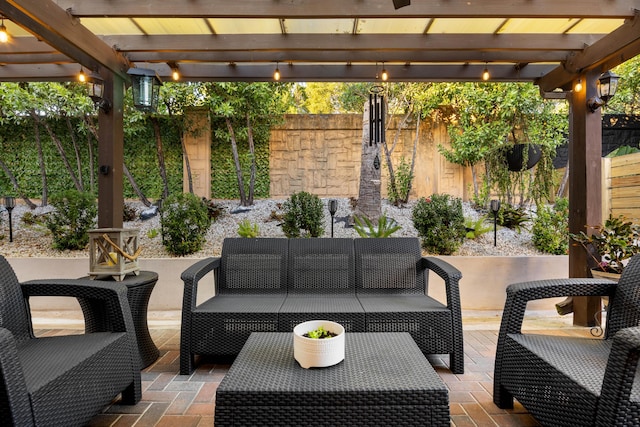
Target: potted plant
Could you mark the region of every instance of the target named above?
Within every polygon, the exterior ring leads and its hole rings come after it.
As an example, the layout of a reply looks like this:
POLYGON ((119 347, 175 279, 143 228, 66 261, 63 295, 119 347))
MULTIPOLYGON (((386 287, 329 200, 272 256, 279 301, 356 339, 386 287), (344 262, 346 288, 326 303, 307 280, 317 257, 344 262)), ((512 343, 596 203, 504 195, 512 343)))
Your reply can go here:
POLYGON ((577 234, 570 233, 571 238, 582 245, 596 265, 592 269, 592 275, 609 278, 616 280, 623 271, 628 259, 634 255, 640 253, 640 226, 621 215, 615 218, 611 216, 605 221, 604 225, 592 226, 586 226, 587 229, 591 229, 592 233, 588 234, 583 231, 577 234), (599 273, 609 273, 603 275, 599 273))
POLYGON ((335 322, 324 320, 312 320, 297 325, 293 330, 294 336, 294 357, 301 367, 307 369, 313 367, 326 367, 334 365, 344 360, 345 354, 345 331, 343 326, 335 322))

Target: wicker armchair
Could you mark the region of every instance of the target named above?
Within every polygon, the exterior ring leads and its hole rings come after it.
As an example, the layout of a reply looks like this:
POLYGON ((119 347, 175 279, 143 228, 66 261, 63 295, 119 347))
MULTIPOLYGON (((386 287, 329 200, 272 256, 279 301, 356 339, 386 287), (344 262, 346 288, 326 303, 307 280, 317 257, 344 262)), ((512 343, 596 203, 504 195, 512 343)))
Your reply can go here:
POLYGON ((494 401, 500 408, 511 408, 515 397, 542 425, 557 426, 640 426, 640 386, 638 371, 638 361, 640 357, 640 264, 640 254, 630 260, 618 284, 602 279, 582 279, 546 280, 513 284, 508 287, 504 313, 498 339, 494 379, 494 401), (522 333, 521 328, 527 301, 561 296, 610 296, 604 340, 566 336, 548 336, 522 333))
POLYGON ((424 354, 449 354, 451 371, 460 374, 464 373, 463 337, 459 288, 460 272, 445 261, 431 257, 422 257, 419 240, 415 238, 358 238, 354 240, 356 264, 356 293, 365 311, 367 332, 409 332, 424 354), (444 282, 446 293, 446 303, 441 303, 428 295, 428 274, 430 270, 437 274, 444 282))
POLYGON ((210 355, 218 358, 229 359, 234 358, 238 354, 251 332, 276 332, 278 325, 278 312, 286 297, 286 279, 288 240, 280 238, 261 238, 257 239, 237 238, 226 238, 223 243, 222 256, 207 258, 196 263, 183 272, 181 276, 184 283, 180 351, 180 375, 189 375, 195 367, 195 354, 210 355), (215 287, 215 295, 200 304, 197 303, 197 292, 202 278, 213 271, 213 281, 203 281, 204 286, 215 287))
POLYGON ((0 256, 0 383, 0 417, 4 425, 29 426, 78 426, 83 425, 122 392, 122 403, 135 404, 141 399, 141 388, 140 365, 133 323, 127 300, 127 291, 124 285, 104 284, 89 280, 41 280, 19 283, 13 270, 4 257, 0 256), (28 299, 32 296, 64 296, 100 300, 109 308, 111 331, 75 335, 35 338, 31 322, 28 299))

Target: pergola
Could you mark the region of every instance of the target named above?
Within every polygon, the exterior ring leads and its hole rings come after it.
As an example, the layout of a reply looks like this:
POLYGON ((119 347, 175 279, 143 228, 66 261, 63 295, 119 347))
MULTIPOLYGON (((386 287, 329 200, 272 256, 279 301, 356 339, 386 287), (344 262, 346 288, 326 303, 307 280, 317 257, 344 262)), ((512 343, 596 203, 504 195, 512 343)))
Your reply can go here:
MULTIPOLYGON (((99 227, 122 227, 123 98, 131 77, 126 72, 131 67, 153 69, 164 79, 170 79, 173 70, 179 70, 181 81, 270 81, 276 68, 281 72, 282 81, 375 81, 384 68, 392 81, 481 81, 484 69, 490 72, 490 82, 523 81, 538 84, 542 96, 568 99, 570 106, 570 231, 577 232, 587 224, 601 223, 601 111, 590 112, 586 101, 595 95, 598 75, 640 53, 640 0, 511 0, 474 0, 417 1, 396 9, 392 0, 81 0, 0 0, 0 12, 11 38, 8 43, 0 44, 0 81, 75 81, 81 68, 98 73, 105 81, 106 96, 114 107, 108 112, 99 111, 99 164, 109 167, 99 178, 99 227), (577 82, 583 85, 580 91, 574 89, 577 82)), ((587 275, 586 253, 571 249, 568 275, 581 278, 587 275)), ((576 323, 587 324, 596 306, 576 309, 576 323)))

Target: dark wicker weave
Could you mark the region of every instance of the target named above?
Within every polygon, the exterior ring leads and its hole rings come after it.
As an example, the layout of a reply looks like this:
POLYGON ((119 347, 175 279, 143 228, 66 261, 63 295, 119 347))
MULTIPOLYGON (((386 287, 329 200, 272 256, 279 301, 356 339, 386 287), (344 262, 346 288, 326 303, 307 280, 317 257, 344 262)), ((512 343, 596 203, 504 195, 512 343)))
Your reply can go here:
POLYGON ((184 375, 189 374, 194 370, 194 354, 203 354, 226 358, 231 358, 237 355, 252 331, 277 331, 278 323, 278 312, 286 296, 286 276, 288 245, 287 239, 271 238, 252 239, 238 238, 226 238, 223 243, 221 258, 209 258, 198 262, 183 272, 181 277, 184 283, 180 352, 180 373, 184 375), (214 280, 210 285, 215 287, 215 296, 197 306, 196 299, 199 282, 203 277, 213 271, 214 280))
POLYGON ((291 333, 257 333, 252 335, 216 391, 215 427, 244 426, 346 427, 361 426, 449 426, 448 390, 408 333, 346 333, 345 361, 328 368, 302 369, 293 357, 293 338, 291 333))
MULTIPOLYGON (((4 257, 0 257, 0 378, 2 382, 0 389, 0 419, 3 425, 30 426, 79 426, 84 424, 122 392, 122 403, 135 404, 141 399, 141 380, 139 368, 139 357, 133 323, 127 301, 127 291, 125 285, 109 286, 90 280, 41 280, 19 283, 13 270, 4 257), (29 296, 62 296, 100 300, 109 308, 111 331, 97 333, 40 338, 34 338, 28 303, 29 296)), ((90 322, 92 313, 87 313, 90 322)))
MULTIPOLYGON (((141 362, 140 370, 152 364, 159 357, 159 350, 151 338, 147 321, 149 299, 158 279, 157 273, 149 271, 139 271, 139 275, 128 275, 120 282, 127 287, 127 296, 133 320, 141 362)), ((109 321, 110 317, 107 315, 99 316, 106 308, 101 301, 80 298, 79 303, 84 313, 94 313, 89 322, 85 322, 85 329, 88 333, 105 331, 110 329, 109 321)), ((110 275, 99 280, 107 286, 115 281, 114 277, 110 275)))
POLYGON ((513 398, 518 399, 532 415, 545 426, 640 426, 640 386, 638 370, 638 360, 640 356, 640 268, 640 255, 636 255, 630 261, 617 285, 613 282, 599 279, 571 279, 528 282, 510 285, 507 290, 507 298, 497 346, 494 381, 494 402, 501 408, 513 407, 513 398), (521 328, 527 301, 561 296, 610 296, 605 339, 599 339, 523 334, 521 328))
POLYGON ((462 274, 446 262, 433 257, 423 258, 418 238, 359 238, 354 240, 356 264, 356 290, 358 298, 364 309, 366 318, 366 332, 410 332, 419 347, 425 354, 436 353, 449 353, 451 372, 462 374, 464 370, 463 338, 460 301, 458 283, 462 274), (428 275, 430 269, 444 280, 447 301, 446 305, 428 296, 428 275))
POLYGON ((364 311, 355 294, 355 274, 353 240, 348 238, 320 239, 299 238, 289 240, 288 280, 288 295, 279 312, 279 332, 292 331, 294 326, 302 322, 315 319, 321 319, 339 322, 344 326, 346 331, 364 331, 365 319, 364 311))

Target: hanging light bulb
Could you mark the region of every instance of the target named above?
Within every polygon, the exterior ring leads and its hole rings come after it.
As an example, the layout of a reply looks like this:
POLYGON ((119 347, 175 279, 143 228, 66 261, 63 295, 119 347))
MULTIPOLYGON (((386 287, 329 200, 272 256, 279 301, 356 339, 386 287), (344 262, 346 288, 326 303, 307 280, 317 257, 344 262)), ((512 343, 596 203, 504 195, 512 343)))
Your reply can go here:
POLYGON ((381 77, 383 81, 387 81, 389 76, 388 77, 388 73, 384 67, 384 63, 383 61, 382 66, 381 77))
POLYGON ((5 25, 4 24, 4 18, 3 16, 0 25, 0 42, 3 43, 7 43, 9 38, 9 36, 5 25))
POLYGON ((85 83, 86 81, 86 75, 82 67, 78 75, 78 81, 82 83, 85 83))
POLYGON ((276 63, 276 68, 273 75, 273 79, 276 81, 279 81, 281 77, 281 75, 278 67, 278 63, 276 63))
POLYGON ((581 79, 578 79, 578 80, 574 87, 574 91, 577 92, 583 91, 582 90, 582 86, 581 79))
POLYGON ((482 75, 482 80, 484 81, 488 81, 490 78, 490 74, 487 66, 485 64, 485 68, 482 75))

